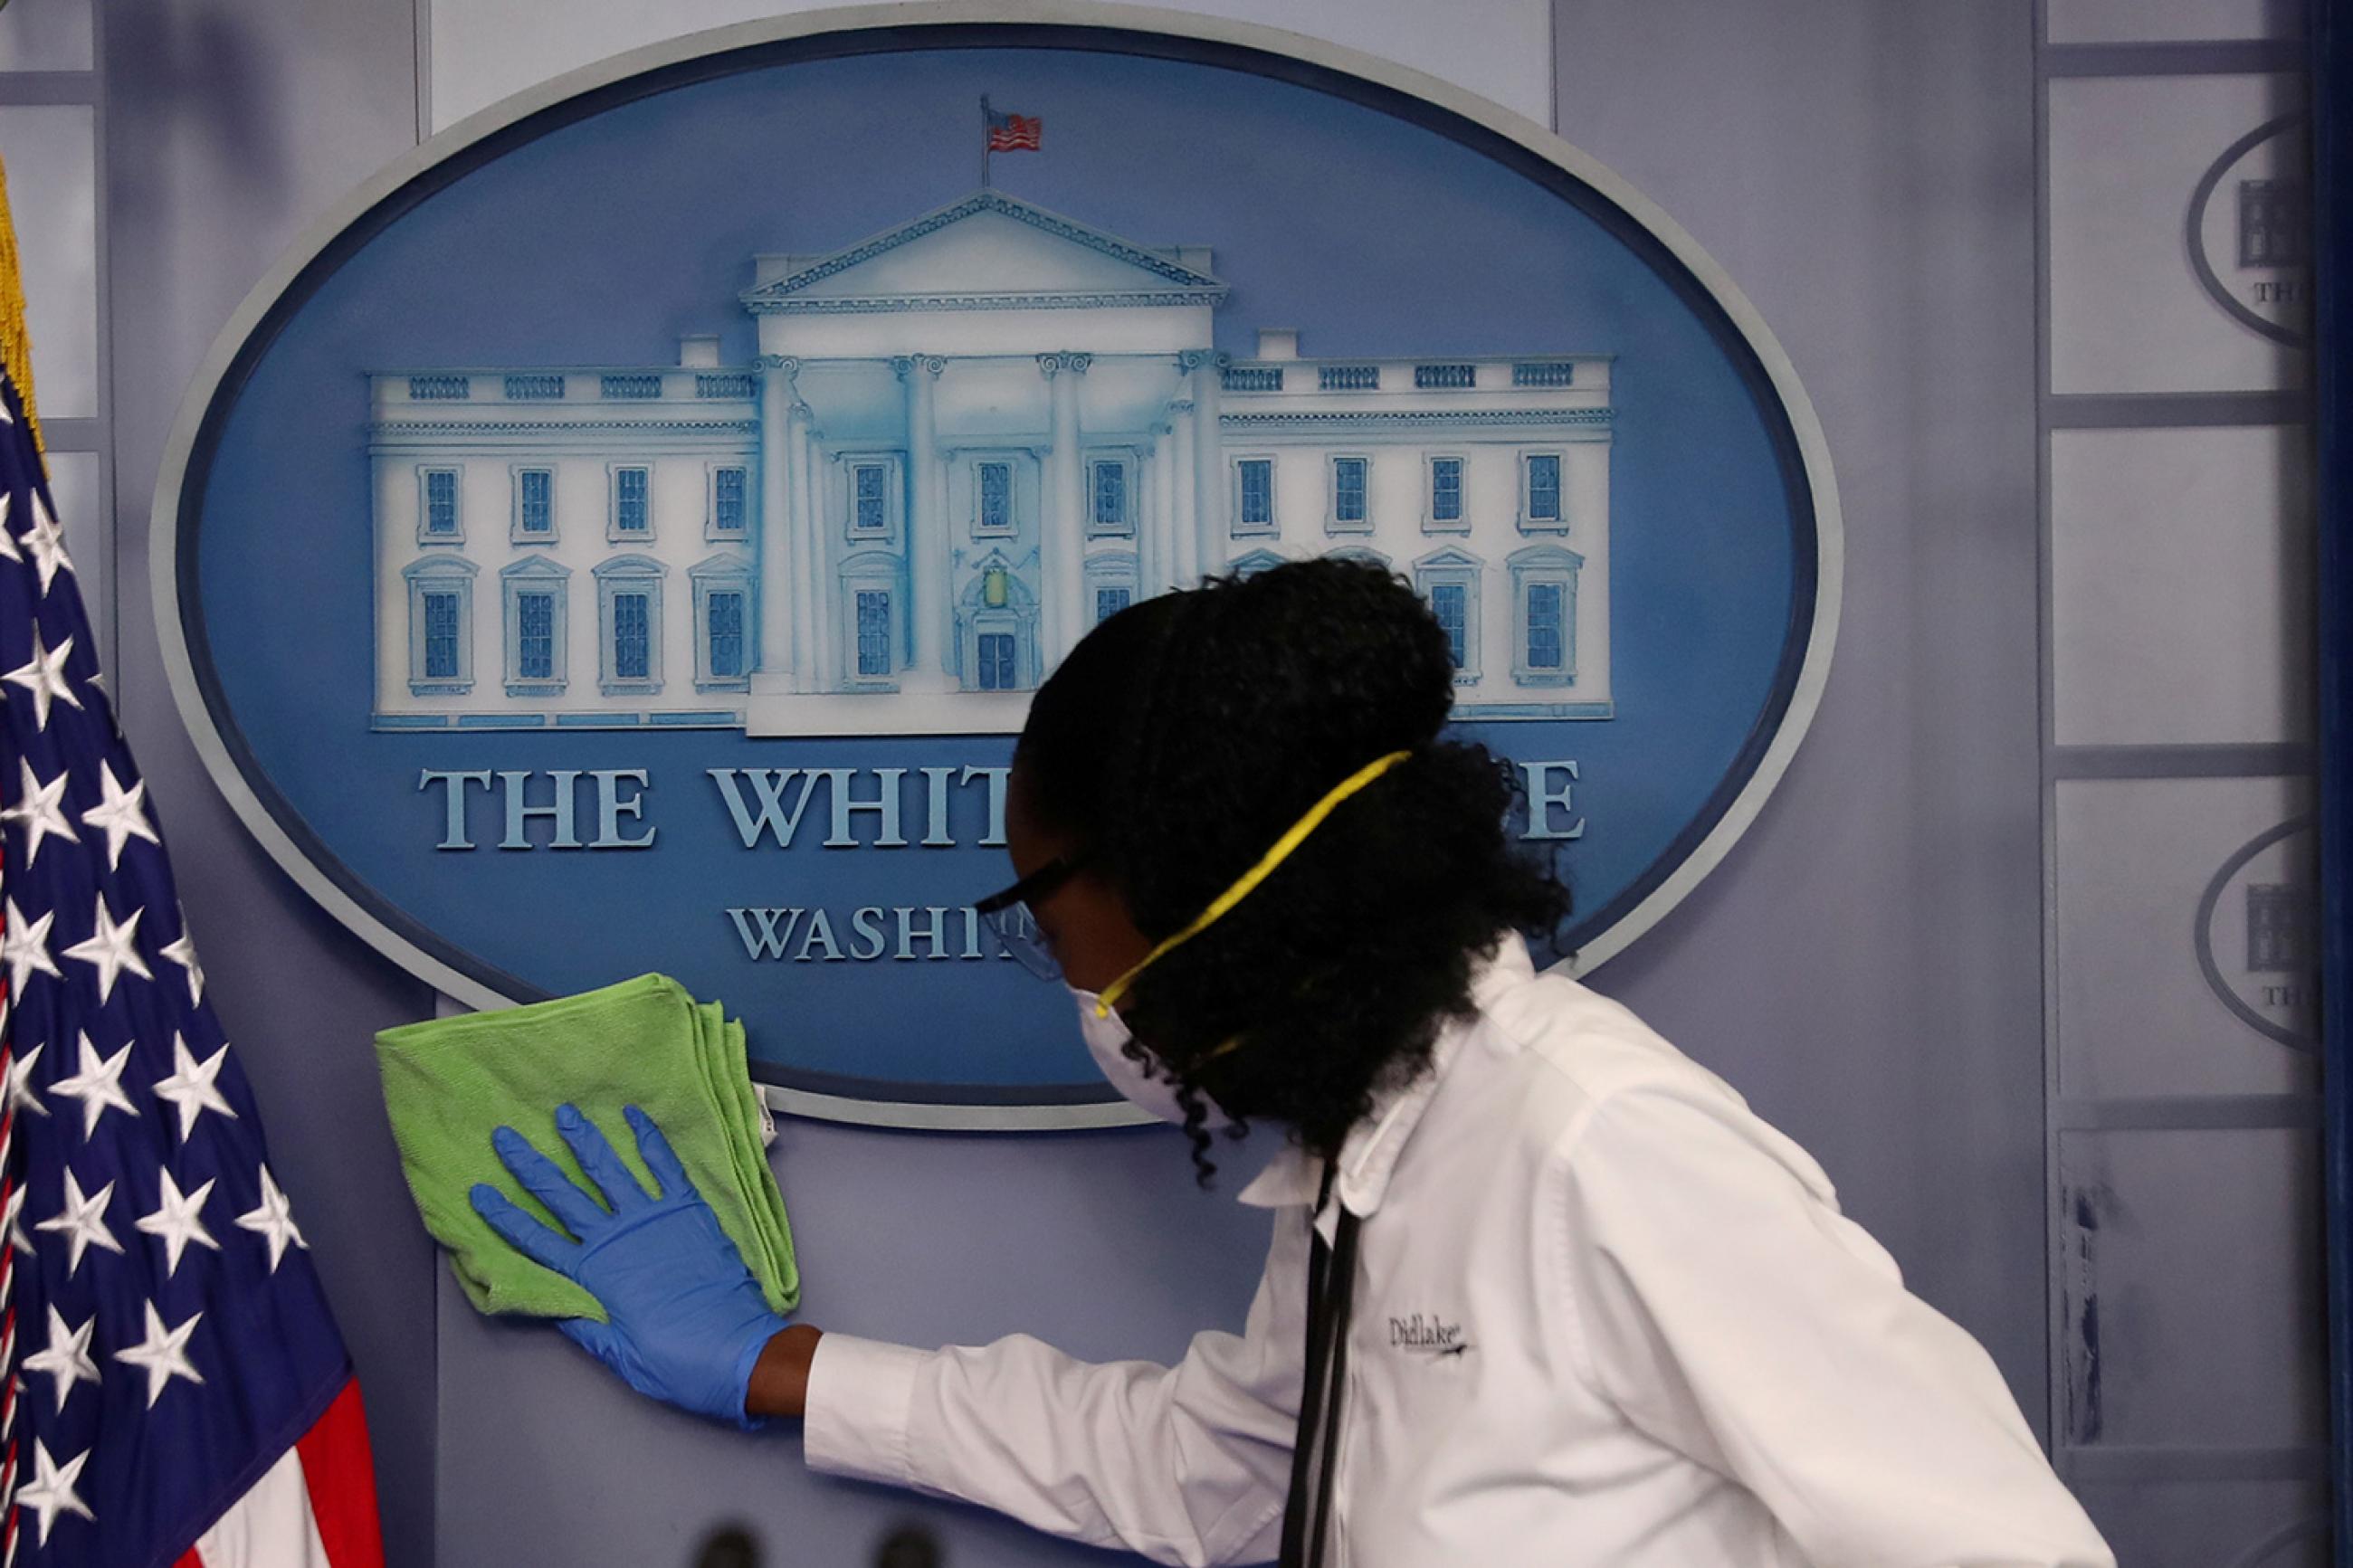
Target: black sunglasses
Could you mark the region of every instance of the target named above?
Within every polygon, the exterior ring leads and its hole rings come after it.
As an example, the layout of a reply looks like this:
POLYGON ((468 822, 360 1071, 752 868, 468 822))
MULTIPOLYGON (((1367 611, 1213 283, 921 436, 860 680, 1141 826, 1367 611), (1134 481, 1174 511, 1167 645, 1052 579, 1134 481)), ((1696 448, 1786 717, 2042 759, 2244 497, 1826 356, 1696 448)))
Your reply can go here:
POLYGON ((986 916, 1000 912, 1018 903, 1033 907, 1051 896, 1085 868, 1091 857, 1082 853, 1074 857, 1056 857, 1011 885, 973 905, 976 914, 986 916))
POLYGON ((1035 909, 1085 867, 1086 856, 1057 857, 1005 889, 977 902, 973 908, 1009 954, 1034 976, 1050 981, 1061 979, 1060 963, 1035 914, 1035 909))

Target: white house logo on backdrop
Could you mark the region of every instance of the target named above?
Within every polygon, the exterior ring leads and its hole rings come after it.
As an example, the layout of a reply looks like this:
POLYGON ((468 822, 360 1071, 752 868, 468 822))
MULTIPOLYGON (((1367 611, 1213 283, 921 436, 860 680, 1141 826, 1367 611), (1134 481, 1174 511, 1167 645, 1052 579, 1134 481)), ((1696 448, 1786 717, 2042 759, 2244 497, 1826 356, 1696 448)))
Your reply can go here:
POLYGON ((675 366, 409 369, 371 376, 376 649, 374 723, 379 731, 720 726, 759 735, 1012 733, 1035 687, 1087 629, 1131 602, 1211 574, 1326 553, 1374 561, 1411 579, 1453 640, 1461 716, 1476 720, 1610 719, 1609 489, 1611 357, 1599 353, 1307 358, 1298 331, 1260 329, 1255 357, 1236 360, 1213 349, 1213 319, 1229 296, 1205 246, 1138 244, 988 189, 841 251, 756 257, 740 304, 756 319, 758 359, 723 366, 716 337, 686 338, 675 366))
POLYGON ((596 65, 444 134, 369 181, 247 300, 190 395, 158 489, 153 564, 167 669, 213 775, 263 844, 338 920, 446 994, 482 1007, 573 993, 656 969, 745 1019, 748 1065, 779 1106, 884 1125, 1007 1129, 1113 1124, 1134 1115, 1093 1068, 1058 988, 1039 985, 989 934, 973 902, 1003 883, 1011 756, 1033 693, 1082 637, 1120 608, 1211 576, 1326 555, 1375 562, 1413 586, 1451 644, 1457 718, 1524 784, 1506 829, 1574 879, 1577 908, 1549 956, 1589 968, 1633 940, 1721 860, 1780 778, 1819 699, 1834 642, 1842 549, 1825 445, 1792 370, 1732 283, 1635 192, 1546 132, 1466 97, 1287 36, 1094 7, 1047 25, 965 0, 886 31, 847 29, 839 13, 754 23, 596 65), (1029 121, 1021 159, 968 186, 974 104, 995 93, 1029 121))
POLYGON ((2186 239, 2190 262, 2203 289, 2221 309, 2249 329, 2283 343, 2306 342, 2311 316, 2308 160, 2304 114, 2284 115, 2256 127, 2226 148, 2198 182, 2189 203, 2186 239))
POLYGON ((2314 1050, 2316 1042, 2318 905, 2314 860, 2316 846, 2310 818, 2295 818, 2262 833, 2232 854, 2210 881, 2201 898, 2196 923, 2196 945, 2201 971, 2217 997, 2232 1016, 2266 1038, 2299 1050, 2314 1050))

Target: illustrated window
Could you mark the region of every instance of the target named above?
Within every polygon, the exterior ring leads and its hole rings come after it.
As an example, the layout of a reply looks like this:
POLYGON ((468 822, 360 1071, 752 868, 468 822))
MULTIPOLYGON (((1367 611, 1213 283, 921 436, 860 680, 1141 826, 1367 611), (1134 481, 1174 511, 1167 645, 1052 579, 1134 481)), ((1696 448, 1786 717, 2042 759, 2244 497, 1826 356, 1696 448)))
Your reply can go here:
POLYGON ((421 507, 420 541, 427 542, 454 542, 462 540, 459 502, 459 472, 453 468, 427 468, 421 471, 421 507))
POLYGON ((566 580, 570 571, 543 555, 533 554, 505 568, 500 574, 502 584, 506 687, 509 697, 555 695, 563 690, 565 681, 566 580))
POLYGON ((1271 458, 1239 458, 1235 465, 1237 494, 1234 514, 1234 532, 1239 533, 1272 531, 1275 526, 1271 458))
POLYGON ((884 532, 888 526, 888 467, 881 463, 857 463, 851 467, 851 514, 849 525, 853 532, 877 534, 884 532))
POLYGON ((662 652, 663 577, 668 569, 659 562, 646 556, 620 556, 596 566, 600 612, 600 689, 606 695, 647 694, 659 691, 663 684, 662 652))
POLYGON ((738 590, 714 590, 706 596, 706 634, 708 675, 713 680, 742 679, 747 672, 744 622, 745 595, 738 590))
POLYGON ((650 533, 650 470, 643 466, 621 466, 612 469, 613 507, 611 532, 615 538, 643 538, 650 533))
POLYGON ((1085 559, 1083 585, 1085 597, 1081 601, 1092 614, 1087 624, 1091 626, 1133 604, 1136 598, 1139 562, 1136 553, 1116 549, 1094 552, 1085 559))
POLYGON ((650 594, 637 590, 617 591, 613 597, 613 671, 616 680, 645 680, 651 678, 651 624, 650 594))
POLYGON ((1539 583, 1529 585, 1526 613, 1525 662, 1532 670, 1541 672, 1559 671, 1563 665, 1563 588, 1559 584, 1539 583))
POLYGON ((746 689, 755 658, 752 585, 754 564, 748 557, 732 551, 723 551, 692 566, 688 573, 694 621, 695 678, 698 691, 746 689))
POLYGON ((1464 458, 1450 456, 1430 458, 1429 467, 1429 497, 1428 523, 1434 529, 1441 531, 1458 530, 1465 526, 1464 492, 1464 458))
POLYGON ((1576 678, 1577 581, 1584 563, 1580 555, 1557 544, 1542 542, 1515 552, 1509 560, 1514 602, 1514 675, 1522 686, 1570 685, 1576 678))
POLYGON ((513 535, 517 541, 551 542, 555 534, 553 509, 553 473, 545 468, 527 468, 515 470, 514 523, 513 535))
POLYGON ((748 516, 748 470, 741 466, 728 465, 715 468, 712 472, 711 532, 719 536, 740 536, 745 531, 748 516))
POLYGON ((1530 529, 1557 529, 1566 525, 1562 488, 1562 458, 1557 453, 1533 453, 1524 457, 1523 524, 1530 529))
POLYGON ((854 594, 855 637, 855 665, 858 675, 868 678, 886 677, 892 673, 891 652, 891 595, 887 590, 860 589, 854 594))
POLYGON ((1341 456, 1331 459, 1331 526, 1335 531, 1362 531, 1369 529, 1368 502, 1368 459, 1363 457, 1341 456))
POLYGON ((518 592, 515 598, 517 651, 515 672, 517 680, 544 682, 554 679, 555 648, 554 627, 554 597, 551 592, 533 590, 518 592))
POLYGON ((470 691, 473 679, 472 634, 472 580, 480 569, 472 563, 449 552, 431 552, 403 570, 407 584, 409 623, 409 679, 412 695, 459 695, 470 691))
POLYGON ((1132 501, 1129 464, 1124 458, 1098 458, 1090 463, 1089 532, 1094 535, 1124 535, 1133 531, 1132 501))
POLYGON ((1482 631, 1481 580, 1483 569, 1480 559, 1457 547, 1447 547, 1414 563, 1415 584, 1447 639, 1450 659, 1455 668, 1457 685, 1473 685, 1480 678, 1482 631))
POLYGON ((1468 654, 1468 586, 1459 583, 1440 583, 1430 589, 1430 602, 1433 615, 1447 636, 1451 664, 1459 670, 1466 665, 1468 654))
POLYGON ((981 632, 976 637, 977 670, 977 687, 985 690, 1011 690, 1018 687, 1018 641, 1013 632, 981 632))
POLYGON ((976 493, 975 531, 981 535, 1008 535, 1015 531, 1013 464, 1007 460, 989 459, 978 462, 974 468, 976 493))
POLYGON ((429 680, 455 680, 460 677, 460 617, 461 597, 458 592, 447 590, 427 590, 421 595, 424 607, 424 678, 429 680))

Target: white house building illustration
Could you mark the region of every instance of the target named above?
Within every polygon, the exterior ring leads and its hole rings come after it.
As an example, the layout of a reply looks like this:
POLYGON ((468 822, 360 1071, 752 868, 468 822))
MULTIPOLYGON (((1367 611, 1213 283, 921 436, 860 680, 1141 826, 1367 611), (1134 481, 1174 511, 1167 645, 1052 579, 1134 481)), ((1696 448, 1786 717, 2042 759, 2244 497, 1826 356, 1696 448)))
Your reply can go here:
POLYGON ((1262 330, 1250 360, 1215 352, 1212 319, 1228 296, 1203 247, 1140 245, 988 190, 828 255, 761 255, 740 303, 755 317, 759 355, 749 367, 720 364, 717 338, 686 338, 673 367, 433 369, 371 376, 377 651, 374 721, 379 730, 706 725, 761 735, 1014 732, 1035 687, 1088 627, 1135 599, 1219 574, 1325 553, 1376 560, 1415 583, 1453 639, 1463 718, 1609 718, 1609 356, 1588 353, 1306 359, 1295 331, 1262 330))

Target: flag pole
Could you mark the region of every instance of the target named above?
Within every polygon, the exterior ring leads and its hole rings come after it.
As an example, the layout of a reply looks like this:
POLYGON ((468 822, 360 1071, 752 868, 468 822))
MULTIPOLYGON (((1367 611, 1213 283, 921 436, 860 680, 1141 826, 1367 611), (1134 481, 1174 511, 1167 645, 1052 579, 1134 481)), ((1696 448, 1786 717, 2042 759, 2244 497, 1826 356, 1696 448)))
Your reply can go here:
POLYGON ((983 120, 981 186, 985 189, 989 188, 991 184, 990 152, 991 148, 991 130, 988 100, 984 94, 979 100, 983 120))

